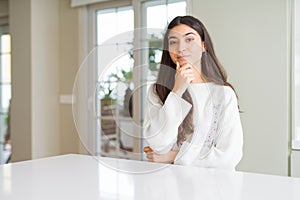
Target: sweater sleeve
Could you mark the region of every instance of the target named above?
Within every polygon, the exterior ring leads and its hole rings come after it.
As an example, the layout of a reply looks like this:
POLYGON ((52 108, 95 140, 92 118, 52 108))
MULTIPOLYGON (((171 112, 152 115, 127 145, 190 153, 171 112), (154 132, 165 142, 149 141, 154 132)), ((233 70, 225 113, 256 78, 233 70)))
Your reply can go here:
POLYGON ((205 155, 201 155, 201 150, 206 147, 197 145, 197 142, 193 143, 186 143, 184 149, 186 149, 185 154, 174 164, 192 165, 211 168, 218 168, 234 170, 236 166, 242 158, 243 140, 243 132, 238 109, 237 99, 234 92, 230 89, 231 90, 227 89, 225 97, 225 105, 221 115, 219 127, 218 126, 219 135, 216 139, 216 141, 213 145, 205 155))
POLYGON ((178 128, 188 113, 191 108, 191 104, 186 101, 173 92, 170 92, 163 106, 158 96, 153 92, 153 85, 149 89, 148 94, 145 111, 144 126, 144 136, 149 146, 156 152, 162 154, 166 153, 170 151, 177 140, 178 128))

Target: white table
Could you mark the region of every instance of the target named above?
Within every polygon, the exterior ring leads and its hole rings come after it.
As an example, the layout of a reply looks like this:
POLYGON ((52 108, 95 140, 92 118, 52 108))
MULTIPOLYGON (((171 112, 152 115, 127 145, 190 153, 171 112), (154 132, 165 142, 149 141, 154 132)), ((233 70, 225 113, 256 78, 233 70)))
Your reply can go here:
POLYGON ((65 155, 3 165, 0 167, 0 200, 10 199, 15 200, 20 199, 27 200, 74 200, 83 199, 87 200, 102 199, 118 199, 122 200, 133 199, 141 200, 148 199, 154 200, 161 199, 171 200, 182 199, 187 200, 198 199, 211 200, 209 199, 236 200, 300 200, 300 178, 295 178, 267 175, 239 172, 230 172, 194 167, 180 166, 159 164, 137 161, 108 158, 98 158, 90 156, 78 155, 65 155))

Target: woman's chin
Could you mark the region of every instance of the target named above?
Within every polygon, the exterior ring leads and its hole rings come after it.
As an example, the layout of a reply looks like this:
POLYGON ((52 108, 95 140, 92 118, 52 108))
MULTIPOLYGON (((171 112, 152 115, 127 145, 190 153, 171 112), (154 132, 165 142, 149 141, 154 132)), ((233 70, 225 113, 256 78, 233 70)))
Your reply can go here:
POLYGON ((178 60, 179 65, 181 66, 187 63, 189 63, 189 61, 187 60, 181 59, 183 60, 178 60))

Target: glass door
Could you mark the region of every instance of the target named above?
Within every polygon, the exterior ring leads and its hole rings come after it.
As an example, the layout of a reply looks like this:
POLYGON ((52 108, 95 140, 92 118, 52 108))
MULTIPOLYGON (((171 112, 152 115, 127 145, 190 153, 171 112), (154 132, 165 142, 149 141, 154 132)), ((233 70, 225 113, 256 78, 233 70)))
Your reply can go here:
POLYGON ((99 141, 99 154, 103 156, 116 157, 131 158, 131 153, 133 150, 133 141, 130 135, 133 131, 131 114, 129 104, 130 99, 133 88, 132 76, 133 64, 133 40, 134 18, 132 6, 126 6, 124 7, 120 7, 98 10, 96 13, 96 25, 97 59, 97 70, 99 75, 97 79, 97 96, 98 100, 96 100, 98 126, 96 128, 96 134, 100 134, 99 141))

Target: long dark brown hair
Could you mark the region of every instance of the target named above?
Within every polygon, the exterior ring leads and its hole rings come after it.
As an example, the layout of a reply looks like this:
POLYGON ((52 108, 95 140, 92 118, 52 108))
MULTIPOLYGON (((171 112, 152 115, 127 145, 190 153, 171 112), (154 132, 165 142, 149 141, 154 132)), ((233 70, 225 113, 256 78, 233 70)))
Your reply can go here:
MULTIPOLYGON (((163 46, 163 52, 157 79, 153 89, 163 103, 164 103, 167 97, 173 88, 175 80, 176 64, 172 60, 169 53, 169 47, 168 36, 171 29, 178 25, 183 24, 188 26, 197 31, 201 38, 202 42, 204 42, 205 51, 202 53, 201 64, 201 75, 203 79, 207 82, 212 82, 219 85, 223 85, 231 87, 234 90, 233 86, 227 82, 227 76, 226 72, 220 63, 216 56, 211 39, 205 27, 201 21, 194 17, 190 16, 178 16, 171 21, 168 26, 164 37, 163 46)), ((177 144, 181 145, 184 140, 194 132, 193 115, 194 109, 192 108, 186 117, 183 121, 178 128, 177 144)), ((192 99, 190 94, 187 89, 181 97, 193 105, 192 99)))

